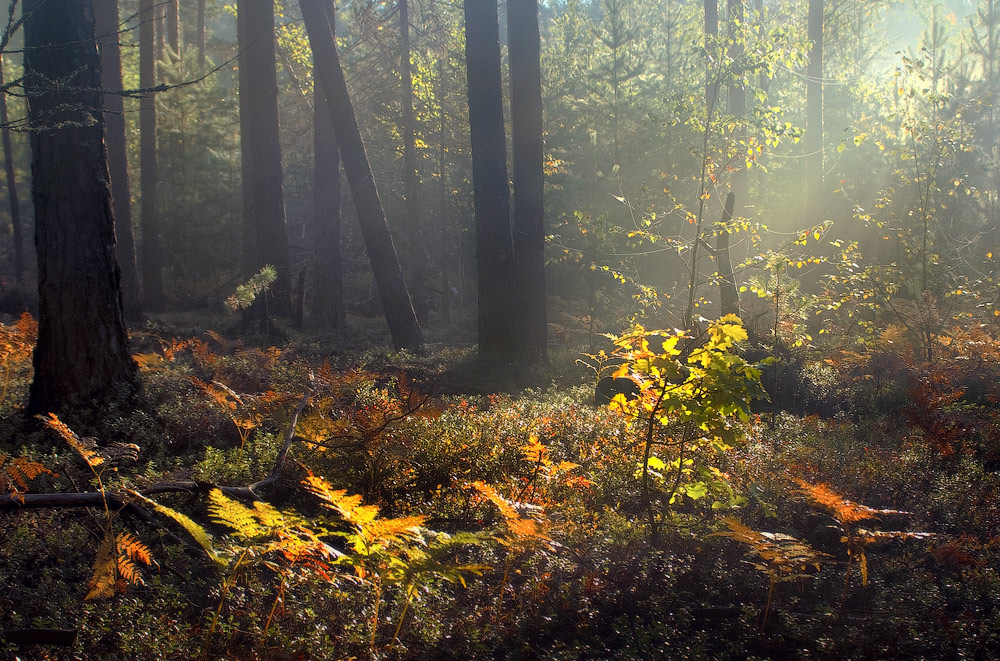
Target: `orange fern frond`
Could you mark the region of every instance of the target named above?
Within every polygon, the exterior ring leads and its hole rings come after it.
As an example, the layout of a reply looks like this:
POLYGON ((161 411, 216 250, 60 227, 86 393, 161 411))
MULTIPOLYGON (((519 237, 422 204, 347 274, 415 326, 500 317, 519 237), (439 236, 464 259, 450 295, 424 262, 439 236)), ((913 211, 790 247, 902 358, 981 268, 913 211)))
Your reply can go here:
POLYGON ((801 479, 793 478, 800 487, 800 492, 815 504, 829 511, 840 523, 845 525, 868 519, 878 519, 881 515, 892 514, 909 514, 900 510, 886 509, 876 509, 848 500, 822 483, 812 484, 801 479))
POLYGON ((53 413, 49 413, 48 416, 37 416, 46 426, 54 431, 69 445, 78 453, 91 468, 95 468, 105 462, 105 458, 97 451, 95 439, 89 437, 81 438, 74 432, 53 413))

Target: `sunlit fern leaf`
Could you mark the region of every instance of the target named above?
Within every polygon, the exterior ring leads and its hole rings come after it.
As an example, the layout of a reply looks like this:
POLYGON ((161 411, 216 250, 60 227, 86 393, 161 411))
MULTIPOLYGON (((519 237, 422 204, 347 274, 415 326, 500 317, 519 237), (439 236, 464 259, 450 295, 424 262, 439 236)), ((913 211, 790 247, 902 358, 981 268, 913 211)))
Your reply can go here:
POLYGON ((889 509, 876 509, 848 500, 822 483, 813 484, 797 478, 793 479, 800 487, 800 493, 804 494, 811 502, 829 511, 835 519, 842 524, 849 524, 864 520, 876 519, 883 515, 891 515, 895 514, 904 515, 909 513, 904 511, 889 509))
POLYGON ((151 550, 142 542, 133 535, 126 532, 118 534, 116 541, 117 548, 119 555, 126 557, 131 560, 140 562, 145 565, 150 566, 155 564, 151 550))
MULTIPOLYGON (((471 485, 500 511, 509 535, 495 538, 500 542, 506 545, 517 545, 530 544, 538 542, 553 547, 552 541, 545 531, 541 522, 533 518, 522 516, 512 504, 504 498, 490 485, 480 481, 476 481, 471 485)), ((541 509, 536 507, 524 508, 540 517, 542 513, 541 509)))
POLYGON ((727 518, 722 520, 730 530, 717 532, 710 535, 732 539, 750 547, 748 554, 755 554, 762 561, 750 563, 757 569, 766 575, 774 583, 787 581, 812 575, 806 572, 811 567, 818 571, 821 563, 831 556, 814 549, 806 543, 786 534, 757 531, 734 519, 727 518))
POLYGON ((302 483, 309 492, 320 498, 324 507, 334 510, 347 521, 356 525, 363 526, 376 519, 380 508, 373 505, 363 505, 361 495, 347 495, 346 490, 335 490, 324 478, 315 475, 310 471, 302 483))
POLYGON ((419 515, 392 519, 377 519, 366 524, 357 526, 357 534, 353 542, 356 553, 369 554, 400 542, 407 541, 418 541, 420 537, 420 527, 424 524, 426 517, 419 515))
POLYGON ((214 548, 212 538, 204 528, 184 514, 154 501, 135 491, 129 490, 131 494, 152 507, 161 514, 173 520, 184 528, 219 568, 223 568, 227 565, 218 555, 214 548))
POLYGON ((89 437, 81 438, 74 432, 53 413, 49 413, 48 416, 35 416, 40 420, 50 429, 54 431, 83 458, 92 469, 104 463, 105 459, 97 450, 95 439, 89 437))
POLYGON ((209 494, 209 504, 208 509, 210 517, 213 521, 229 528, 239 536, 249 540, 253 540, 267 533, 267 529, 260 524, 254 510, 233 499, 227 497, 218 489, 212 489, 209 494))
POLYGON ((94 561, 92 575, 88 582, 89 591, 84 599, 88 600, 112 597, 115 593, 118 579, 117 564, 117 553, 112 542, 112 536, 110 530, 105 533, 100 544, 94 561))
POLYGON ((0 454, 0 489, 16 493, 28 490, 30 482, 43 474, 56 475, 42 464, 20 457, 11 459, 8 455, 0 454))

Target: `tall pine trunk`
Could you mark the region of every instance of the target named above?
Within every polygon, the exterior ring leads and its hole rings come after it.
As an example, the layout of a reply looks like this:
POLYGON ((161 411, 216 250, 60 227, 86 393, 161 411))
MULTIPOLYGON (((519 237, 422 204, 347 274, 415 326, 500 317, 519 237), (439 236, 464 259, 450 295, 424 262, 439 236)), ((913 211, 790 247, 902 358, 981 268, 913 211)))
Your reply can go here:
POLYGON ((179 0, 167 0, 166 7, 166 36, 167 42, 172 51, 176 54, 180 54, 180 28, 179 5, 179 0))
POLYGON ((122 388, 135 388, 138 383, 137 367, 131 357, 123 315, 119 272, 115 255, 115 237, 108 166, 103 141, 103 124, 100 109, 101 64, 95 43, 94 17, 91 3, 78 0, 29 0, 25 7, 25 87, 31 131, 32 178, 39 289, 39 334, 34 356, 34 379, 30 387, 28 410, 32 413, 56 412, 71 405, 112 396, 122 388))
POLYGON ((824 0, 809 0, 808 11, 808 38, 812 42, 807 69, 807 95, 806 126, 804 138, 806 153, 806 221, 813 224, 822 221, 823 167, 823 60, 824 0))
POLYGON ((410 249, 409 255, 411 279, 410 286, 414 309, 419 321, 425 321, 428 309, 425 291, 426 265, 426 251, 424 245, 418 198, 418 178, 415 141, 415 120, 413 106, 413 90, 410 57, 411 53, 409 11, 409 0, 398 0, 400 36, 401 107, 400 128, 402 135, 404 152, 403 181, 410 249))
POLYGON ((518 356, 517 322, 512 284, 515 276, 513 236, 511 227, 500 59, 499 31, 496 0, 464 0, 469 113, 473 168, 474 202, 476 225, 476 253, 478 277, 478 331, 480 356, 512 363, 518 356))
MULTIPOLYGON (((11 219, 14 259, 15 281, 20 284, 24 282, 25 268, 23 232, 15 170, 13 150, 9 129, 2 128, 2 142, 9 209, 11 219)), ((0 92, 0 121, 5 128, 8 121, 7 94, 0 92)), ((3 57, 0 53, 0 86, 4 85, 3 57)))
POLYGON ((142 320, 141 303, 133 234, 130 192, 127 163, 126 132, 123 98, 119 91, 123 89, 121 68, 118 0, 95 0, 94 9, 102 69, 102 106, 104 110, 105 138, 110 173, 117 245, 117 257, 121 272, 121 285, 125 318, 130 321, 142 320))
POLYGON ((196 17, 196 27, 197 55, 199 64, 204 64, 206 60, 206 0, 197 0, 196 17))
MULTIPOLYGON (((313 200, 317 243, 316 276, 312 318, 322 326, 342 328, 346 322, 343 285, 341 243, 341 202, 340 159, 337 139, 331 123, 331 115, 319 82, 314 80, 313 100, 314 118, 314 180, 313 200)), ((324 0, 323 7, 332 29, 335 29, 335 9, 332 0, 324 0)))
POLYGON ((544 218, 543 126, 540 63, 540 46, 537 0, 508 0, 507 7, 511 92, 514 210, 512 220, 515 278, 515 311, 520 352, 528 362, 545 362, 547 354, 547 337, 544 247, 545 243, 544 218))
POLYGON ((277 270, 277 278, 263 300, 258 300, 255 304, 263 322, 270 316, 288 316, 292 313, 291 296, 291 276, 286 231, 278 112, 273 0, 239 0, 238 5, 238 28, 246 31, 237 38, 243 46, 239 60, 241 73, 239 96, 242 157, 244 161, 244 228, 253 244, 249 271, 255 273, 266 265, 272 265, 277 270))
POLYGON ((394 346, 414 350, 423 346, 423 337, 411 303, 365 149, 336 48, 333 30, 323 10, 322 0, 299 0, 300 6, 313 55, 315 77, 319 82, 327 102, 331 120, 337 139, 343 164, 352 193, 367 250, 394 346))
MULTIPOLYGON (((158 208, 157 200, 158 172, 155 97, 149 91, 140 99, 140 171, 142 250, 142 288, 145 310, 158 311, 163 309, 165 299, 164 295, 160 249, 158 208)), ((154 28, 159 14, 155 0, 140 0, 140 88, 151 89, 156 85, 156 37, 154 28)))

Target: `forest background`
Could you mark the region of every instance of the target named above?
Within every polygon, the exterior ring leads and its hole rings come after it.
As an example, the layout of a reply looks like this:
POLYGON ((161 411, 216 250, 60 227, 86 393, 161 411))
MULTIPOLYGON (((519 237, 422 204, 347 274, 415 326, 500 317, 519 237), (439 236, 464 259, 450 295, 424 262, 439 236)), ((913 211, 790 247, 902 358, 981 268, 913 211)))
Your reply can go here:
POLYGON ((95 37, 105 66, 99 98, 78 106, 103 118, 44 123, 35 107, 46 2, 12 3, 3 41, 5 187, 0 196, 11 238, 0 246, 4 266, 0 481, 5 491, 0 612, 7 649, 38 658, 444 658, 855 657, 984 653, 997 645, 998 400, 998 85, 1000 9, 993 0, 726 0, 584 0, 560 2, 348 2, 94 1, 95 37), (90 260, 83 230, 46 231, 43 186, 77 194, 53 160, 39 166, 46 136, 83 135, 97 125, 110 171, 106 221, 116 226, 115 315, 73 294, 46 299, 53 248, 90 260), (91 337, 128 350, 106 372, 91 337), (95 331, 90 319, 117 315, 121 329, 95 331), (545 122, 524 133, 537 96, 545 122))

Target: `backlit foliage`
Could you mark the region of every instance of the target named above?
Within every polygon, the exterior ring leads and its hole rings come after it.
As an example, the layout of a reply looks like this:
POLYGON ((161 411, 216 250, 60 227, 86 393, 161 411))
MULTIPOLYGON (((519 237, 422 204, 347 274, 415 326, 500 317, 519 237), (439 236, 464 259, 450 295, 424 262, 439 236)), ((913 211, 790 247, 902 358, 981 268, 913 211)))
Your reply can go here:
POLYGON ((654 535, 664 516, 663 507, 706 499, 712 509, 728 507, 737 502, 724 473, 717 466, 719 458, 742 437, 738 423, 749 418, 751 401, 765 396, 760 381, 760 369, 749 364, 734 351, 736 344, 748 338, 739 317, 730 315, 711 324, 703 334, 693 338, 681 330, 649 331, 639 325, 627 334, 612 338, 616 346, 615 356, 623 361, 614 373, 614 377, 631 379, 639 387, 640 397, 630 400, 620 393, 609 404, 633 419, 643 437, 644 455, 636 474, 641 480, 651 530, 654 535))
POLYGON ((38 324, 26 310, 15 324, 0 324, 0 369, 2 369, 2 388, 0 388, 0 406, 6 401, 12 380, 25 378, 31 372, 31 359, 34 346, 37 340, 38 324))
POLYGON ((21 491, 27 491, 31 481, 44 474, 56 476, 55 473, 42 464, 22 457, 12 458, 0 452, 0 492, 10 492, 15 499, 21 491))
POLYGON ((99 546, 93 566, 93 572, 88 584, 89 590, 84 600, 108 598, 125 592, 128 585, 144 585, 139 564, 148 566, 155 565, 150 549, 142 542, 129 533, 122 532, 114 535, 109 528, 99 546))

